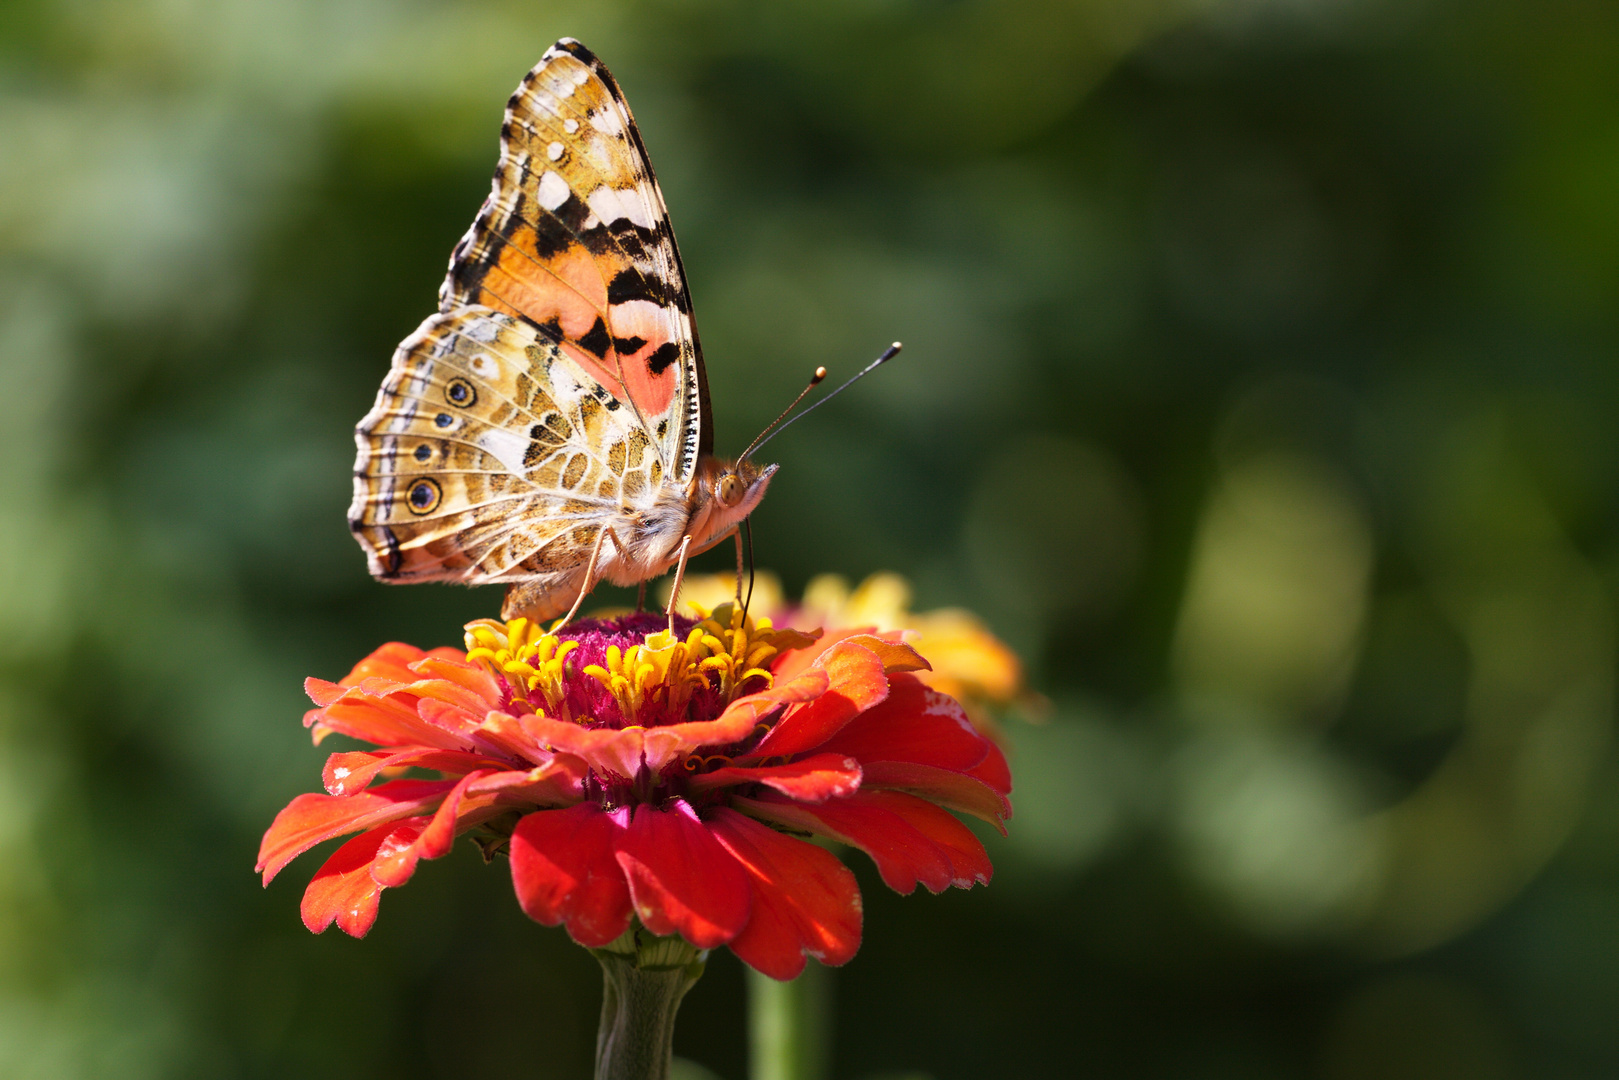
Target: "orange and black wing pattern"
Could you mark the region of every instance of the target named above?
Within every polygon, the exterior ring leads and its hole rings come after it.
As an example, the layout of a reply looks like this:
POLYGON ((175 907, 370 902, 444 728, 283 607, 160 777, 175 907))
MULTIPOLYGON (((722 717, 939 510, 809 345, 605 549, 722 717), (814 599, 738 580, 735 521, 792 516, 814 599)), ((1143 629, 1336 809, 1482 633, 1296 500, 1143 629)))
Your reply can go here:
MULTIPOLYGON (((356 428, 357 454, 350 524, 377 578, 391 582, 526 583, 536 610, 559 614, 583 588, 592 548, 616 525, 619 544, 643 542, 630 525, 655 508, 682 504, 710 437, 706 385, 685 280, 662 199, 632 117, 612 76, 586 49, 565 38, 525 77, 508 104, 492 192, 455 250, 437 311, 400 345, 373 407, 356 428)), ((660 566, 661 548, 638 567, 660 566)))
POLYGON ((634 412, 651 440, 670 484, 688 484, 712 440, 705 376, 685 278, 664 202, 630 111, 614 78, 589 50, 569 38, 551 47, 510 98, 502 128, 501 151, 490 195, 455 250, 440 296, 441 313, 476 306, 520 318, 557 343, 573 363, 634 412))

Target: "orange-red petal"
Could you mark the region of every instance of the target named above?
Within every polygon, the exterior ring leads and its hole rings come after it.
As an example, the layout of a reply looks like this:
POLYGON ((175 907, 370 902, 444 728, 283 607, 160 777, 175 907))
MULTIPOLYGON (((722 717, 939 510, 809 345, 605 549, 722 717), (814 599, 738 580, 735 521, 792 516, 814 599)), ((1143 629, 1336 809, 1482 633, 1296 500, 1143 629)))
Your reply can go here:
POLYGON ((862 903, 855 877, 834 855, 812 844, 782 834, 729 809, 720 808, 707 823, 712 833, 750 877, 753 897, 752 913, 745 928, 729 945, 739 958, 765 974, 782 980, 794 978, 803 970, 805 953, 830 966, 842 965, 855 955, 861 940, 862 903))
POLYGON ((627 808, 608 813, 591 803, 582 803, 565 809, 539 811, 521 818, 509 843, 513 884, 520 906, 529 917, 549 927, 564 924, 573 940, 587 947, 603 947, 628 930, 632 913, 631 897, 623 872, 615 858, 616 840, 630 817, 627 808))
POLYGON ((862 782, 862 767, 855 759, 833 754, 819 754, 801 760, 777 766, 761 767, 728 766, 691 777, 688 781, 689 790, 696 794, 728 786, 757 782, 800 801, 821 802, 829 798, 848 795, 859 789, 862 782))
POLYGON ((794 755, 818 747, 862 712, 874 707, 889 695, 889 683, 881 657, 863 645, 841 640, 820 655, 810 671, 823 670, 829 679, 826 691, 805 704, 789 709, 749 756, 749 760, 762 760, 770 757, 794 755))
POLYGON ((702 747, 724 746, 747 737, 764 717, 778 707, 812 701, 826 693, 831 681, 828 673, 819 669, 812 669, 790 680, 778 680, 769 688, 735 699, 716 720, 689 722, 645 730, 646 763, 656 773, 671 762, 702 747))
POLYGON ((435 649, 431 653, 405 643, 391 642, 381 646, 359 662, 339 684, 345 687, 354 686, 368 679, 381 678, 400 683, 413 682, 417 677, 410 666, 432 655, 447 653, 458 656, 463 655, 456 649, 435 649))
POLYGON ((969 770, 969 774, 979 779, 996 791, 1004 795, 1009 794, 1012 789, 1012 779, 1008 762, 1000 747, 991 740, 988 753, 983 762, 969 770))
POLYGON ((993 745, 975 729, 957 701, 926 686, 913 675, 893 675, 889 698, 855 718, 818 748, 826 752, 840 753, 863 761, 907 761, 965 773, 984 762, 993 745))
MULTIPOLYGON (((381 746, 429 745, 449 749, 467 750, 471 746, 464 737, 426 721, 418 714, 417 698, 407 693, 373 692, 375 688, 351 687, 325 705, 305 714, 305 725, 314 728, 317 741, 326 733, 333 731, 381 746)), ((313 699, 318 701, 328 698, 322 689, 305 684, 313 699)))
POLYGON ((492 802, 504 807, 565 806, 580 800, 587 767, 582 760, 567 754, 557 754, 549 762, 528 770, 499 772, 479 779, 469 789, 470 794, 493 796, 492 802))
POLYGON ((355 938, 364 938, 375 921, 382 886, 371 876, 370 867, 380 845, 395 829, 408 828, 407 824, 392 822, 360 834, 341 845, 318 870, 306 889, 299 909, 305 926, 313 933, 322 933, 335 921, 341 931, 355 938))
POLYGON ((323 784, 330 795, 341 797, 351 795, 366 788, 385 769, 410 766, 460 775, 482 768, 505 768, 504 763, 483 755, 420 746, 395 749, 333 753, 328 759, 322 774, 323 784))
MULTIPOLYGON (((372 866, 372 876, 384 887, 397 887, 406 883, 413 874, 419 860, 440 858, 450 850, 458 831, 471 823, 465 820, 464 811, 473 809, 464 805, 468 788, 479 779, 493 774, 495 770, 480 770, 463 776, 445 796, 434 814, 419 834, 404 842, 396 834, 383 843, 372 866)), ((485 805, 492 800, 484 799, 485 805)))
POLYGON ((901 894, 911 893, 919 882, 935 894, 952 885, 963 887, 988 882, 994 871, 980 842, 958 819, 930 802, 900 791, 861 791, 852 796, 819 804, 802 804, 768 791, 754 799, 733 797, 733 805, 756 818, 823 835, 862 849, 874 860, 885 883, 901 894))
POLYGON ((732 940, 746 925, 751 907, 751 891, 746 873, 683 799, 675 799, 661 808, 646 804, 637 806, 627 828, 617 838, 617 859, 627 880, 636 913, 648 930, 657 935, 679 934, 698 948, 713 948, 732 940))
POLYGON ((973 775, 910 762, 877 761, 865 763, 863 786, 868 789, 890 789, 906 791, 947 808, 970 814, 997 827, 1004 835, 1006 831, 1002 822, 1011 816, 1011 804, 1007 798, 973 775))
MULTIPOLYGON (((599 772, 626 779, 636 777, 643 759, 645 729, 635 727, 623 729, 601 728, 585 728, 573 723, 530 713, 519 718, 522 730, 540 745, 554 751, 566 752, 582 759, 599 772)), ((496 714, 491 714, 487 722, 494 722, 496 714)))
POLYGON ((374 787, 350 796, 336 797, 324 794, 306 794, 296 797, 278 814, 262 840, 256 871, 263 873, 265 885, 293 858, 322 841, 416 814, 437 804, 454 785, 455 781, 398 780, 374 787))
POLYGON ((851 643, 858 644, 873 651, 883 662, 885 671, 890 674, 919 671, 932 671, 932 664, 903 639, 904 631, 890 631, 882 633, 857 633, 843 639, 851 643))
MULTIPOLYGON (((429 655, 412 666, 416 678, 426 677, 455 684, 468 694, 462 701, 463 706, 474 712, 480 712, 501 700, 504 692, 500 683, 485 665, 467 661, 462 653, 452 650, 452 656, 429 655)), ((450 700, 446 695, 434 695, 450 700)))

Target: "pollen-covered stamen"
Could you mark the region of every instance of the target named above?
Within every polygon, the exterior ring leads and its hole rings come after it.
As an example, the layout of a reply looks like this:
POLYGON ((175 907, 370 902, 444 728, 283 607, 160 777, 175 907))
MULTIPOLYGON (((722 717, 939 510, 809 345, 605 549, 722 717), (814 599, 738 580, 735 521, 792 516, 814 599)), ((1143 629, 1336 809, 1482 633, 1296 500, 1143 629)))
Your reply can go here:
POLYGON ((482 619, 467 626, 468 659, 484 664, 508 685, 513 712, 533 713, 589 727, 652 727, 713 718, 738 697, 770 687, 773 678, 767 666, 781 651, 801 647, 811 639, 795 631, 775 629, 767 619, 752 620, 730 603, 708 613, 699 609, 701 621, 687 628, 683 639, 663 628, 652 632, 622 632, 617 641, 600 642, 602 636, 612 637, 611 624, 575 623, 563 638, 522 617, 505 623, 482 619), (569 656, 582 646, 576 635, 598 642, 580 656, 598 661, 581 664, 569 656), (613 704, 605 713, 586 702, 604 690, 613 704), (586 693, 587 684, 601 688, 586 693))
MULTIPOLYGON (((702 632, 701 642, 708 654, 699 664, 699 671, 713 674, 718 680, 717 688, 728 701, 733 700, 750 680, 761 677, 767 687, 771 678, 766 666, 781 650, 803 647, 810 639, 793 630, 776 630, 768 618, 748 619, 743 610, 728 602, 708 614, 694 630, 702 632)), ((749 686, 750 692, 759 686, 749 686)))
POLYGON ((648 706, 660 706, 659 713, 665 717, 683 714, 694 690, 706 688, 708 684, 690 660, 693 644, 700 635, 700 628, 693 628, 686 643, 680 642, 665 629, 647 635, 642 643, 623 649, 616 645, 608 645, 604 665, 587 665, 582 673, 597 680, 613 697, 628 724, 639 723, 648 706))
POLYGON ((470 661, 486 663, 495 674, 505 679, 513 694, 513 703, 537 712, 546 711, 560 719, 572 720, 566 701, 567 657, 579 644, 575 641, 565 641, 544 632, 540 625, 525 618, 518 618, 504 624, 491 620, 477 620, 466 627, 467 656, 470 661))

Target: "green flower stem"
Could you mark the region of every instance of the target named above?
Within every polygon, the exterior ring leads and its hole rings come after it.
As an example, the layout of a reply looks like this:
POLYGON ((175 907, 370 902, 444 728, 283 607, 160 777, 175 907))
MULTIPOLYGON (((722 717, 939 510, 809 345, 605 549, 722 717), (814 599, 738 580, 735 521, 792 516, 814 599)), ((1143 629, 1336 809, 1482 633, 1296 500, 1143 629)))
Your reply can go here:
POLYGON ((782 983, 748 968, 751 1080, 826 1080, 829 1074, 829 1026, 830 971, 812 961, 797 979, 782 983))
POLYGON ((676 1014, 682 998, 703 974, 707 955, 678 937, 657 938, 638 927, 634 927, 608 946, 591 950, 604 971, 604 995, 598 1035, 595 1080, 668 1080, 676 1014))

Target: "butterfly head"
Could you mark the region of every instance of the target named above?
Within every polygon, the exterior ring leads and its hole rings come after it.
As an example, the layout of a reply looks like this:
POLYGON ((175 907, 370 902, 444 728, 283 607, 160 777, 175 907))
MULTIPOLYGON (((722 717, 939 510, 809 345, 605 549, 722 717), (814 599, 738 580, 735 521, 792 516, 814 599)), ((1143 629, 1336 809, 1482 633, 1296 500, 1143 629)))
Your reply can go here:
POLYGON ((711 457, 703 459, 697 479, 696 511, 689 530, 700 546, 725 536, 739 522, 750 514, 763 497, 770 481, 778 468, 776 464, 760 465, 745 457, 733 462, 711 457))

